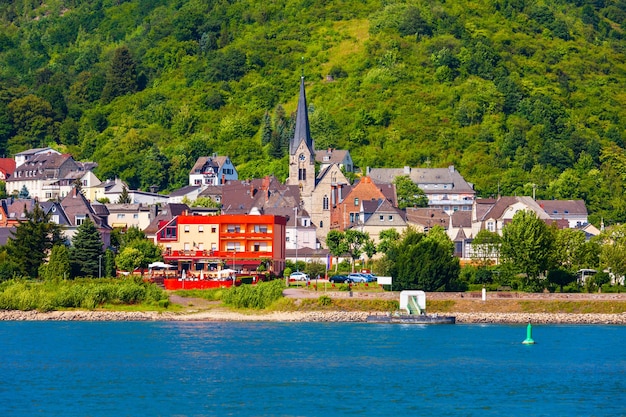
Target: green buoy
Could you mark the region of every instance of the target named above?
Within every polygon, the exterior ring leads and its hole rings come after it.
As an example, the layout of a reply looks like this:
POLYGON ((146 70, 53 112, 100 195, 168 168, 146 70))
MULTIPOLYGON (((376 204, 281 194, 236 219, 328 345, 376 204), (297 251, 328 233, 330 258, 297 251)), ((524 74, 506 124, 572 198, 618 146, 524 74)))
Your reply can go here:
POLYGON ((527 326, 527 335, 526 339, 521 343, 523 344, 535 344, 535 342, 532 338, 532 327, 530 321, 529 322, 527 326))

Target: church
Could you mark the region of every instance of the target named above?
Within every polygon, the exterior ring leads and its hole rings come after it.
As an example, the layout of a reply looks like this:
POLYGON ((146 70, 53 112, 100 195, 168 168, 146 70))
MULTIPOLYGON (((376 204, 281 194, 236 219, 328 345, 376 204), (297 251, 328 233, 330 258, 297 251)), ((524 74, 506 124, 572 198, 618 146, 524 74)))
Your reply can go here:
POLYGON ((338 163, 323 164, 320 171, 316 176, 316 152, 310 129, 305 89, 304 76, 301 76, 300 89, 296 115, 294 135, 289 144, 289 176, 287 180, 287 185, 297 185, 300 192, 300 208, 308 213, 313 224, 317 229, 316 235, 319 241, 324 245, 326 236, 331 229, 331 212, 343 200, 343 196, 347 195, 351 187, 349 182, 338 163))

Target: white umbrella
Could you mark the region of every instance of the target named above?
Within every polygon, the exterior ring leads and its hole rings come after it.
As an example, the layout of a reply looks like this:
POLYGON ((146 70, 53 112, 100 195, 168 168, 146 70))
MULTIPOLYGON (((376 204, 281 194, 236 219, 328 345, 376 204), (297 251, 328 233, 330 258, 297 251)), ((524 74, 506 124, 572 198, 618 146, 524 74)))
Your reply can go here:
POLYGON ((186 270, 183 269, 181 273, 181 279, 184 280, 186 279, 186 270))
POLYGON ((174 268, 175 266, 176 265, 167 264, 163 262, 157 261, 158 262, 154 262, 148 265, 149 268, 174 268))

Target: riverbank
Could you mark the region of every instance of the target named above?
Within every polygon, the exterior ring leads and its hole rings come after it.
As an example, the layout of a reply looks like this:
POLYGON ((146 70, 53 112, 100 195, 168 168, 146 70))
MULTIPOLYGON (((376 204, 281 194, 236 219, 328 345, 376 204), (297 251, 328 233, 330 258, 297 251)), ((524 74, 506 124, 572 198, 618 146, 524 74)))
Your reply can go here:
MULTIPOLYGON (((277 312, 249 314, 223 310, 212 310, 190 313, 125 312, 105 311, 56 311, 48 312, 26 311, 0 311, 0 321, 240 321, 303 322, 364 322, 370 312, 315 311, 277 312)), ((505 324, 525 323, 529 322, 541 324, 607 324, 626 325, 626 313, 616 314, 576 314, 554 313, 460 313, 450 312, 445 315, 456 316, 456 322, 460 324, 498 323, 505 324)))
MULTIPOLYGON (((428 293, 427 298, 432 304, 428 311, 433 314, 456 316, 456 323, 509 323, 513 324, 530 322, 544 324, 611 324, 626 325, 626 309, 621 310, 621 306, 626 299, 626 294, 538 294, 492 293, 488 295, 486 302, 481 300, 480 293, 428 293), (607 314, 601 308, 592 312, 565 312, 553 310, 549 312, 528 312, 520 311, 521 302, 528 308, 529 303, 547 305, 556 301, 579 303, 589 302, 617 304, 620 310, 614 310, 607 314)), ((181 312, 134 312, 83 310, 41 312, 35 311, 0 311, 0 321, 198 321, 261 321, 284 322, 364 322, 369 314, 384 314, 380 312, 327 310, 319 311, 275 311, 271 312, 255 311, 233 311, 220 306, 218 302, 212 302, 196 298, 186 298, 172 293, 169 301, 182 307, 181 312)), ((317 298, 323 294, 335 299, 397 299, 400 293, 380 292, 355 292, 351 294, 347 292, 320 292, 291 288, 284 291, 285 297, 297 301, 306 298, 317 298)))

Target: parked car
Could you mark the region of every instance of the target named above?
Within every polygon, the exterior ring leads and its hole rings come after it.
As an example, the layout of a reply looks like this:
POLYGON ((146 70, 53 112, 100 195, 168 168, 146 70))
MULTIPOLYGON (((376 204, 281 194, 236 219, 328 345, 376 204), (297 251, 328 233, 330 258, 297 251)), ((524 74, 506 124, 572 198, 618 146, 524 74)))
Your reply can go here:
POLYGON ((364 275, 369 280, 366 282, 377 282, 377 276, 374 275, 370 273, 361 273, 361 275, 364 275))
POLYGON ((308 281, 309 279, 309 275, 305 273, 297 271, 290 274, 289 278, 296 281, 308 281))
POLYGON ((334 283, 350 283, 352 282, 348 276, 344 275, 337 275, 329 277, 329 282, 334 283))
POLYGON ((367 277, 364 275, 360 273, 352 273, 348 275, 348 279, 355 283, 364 283, 369 282, 367 277))

